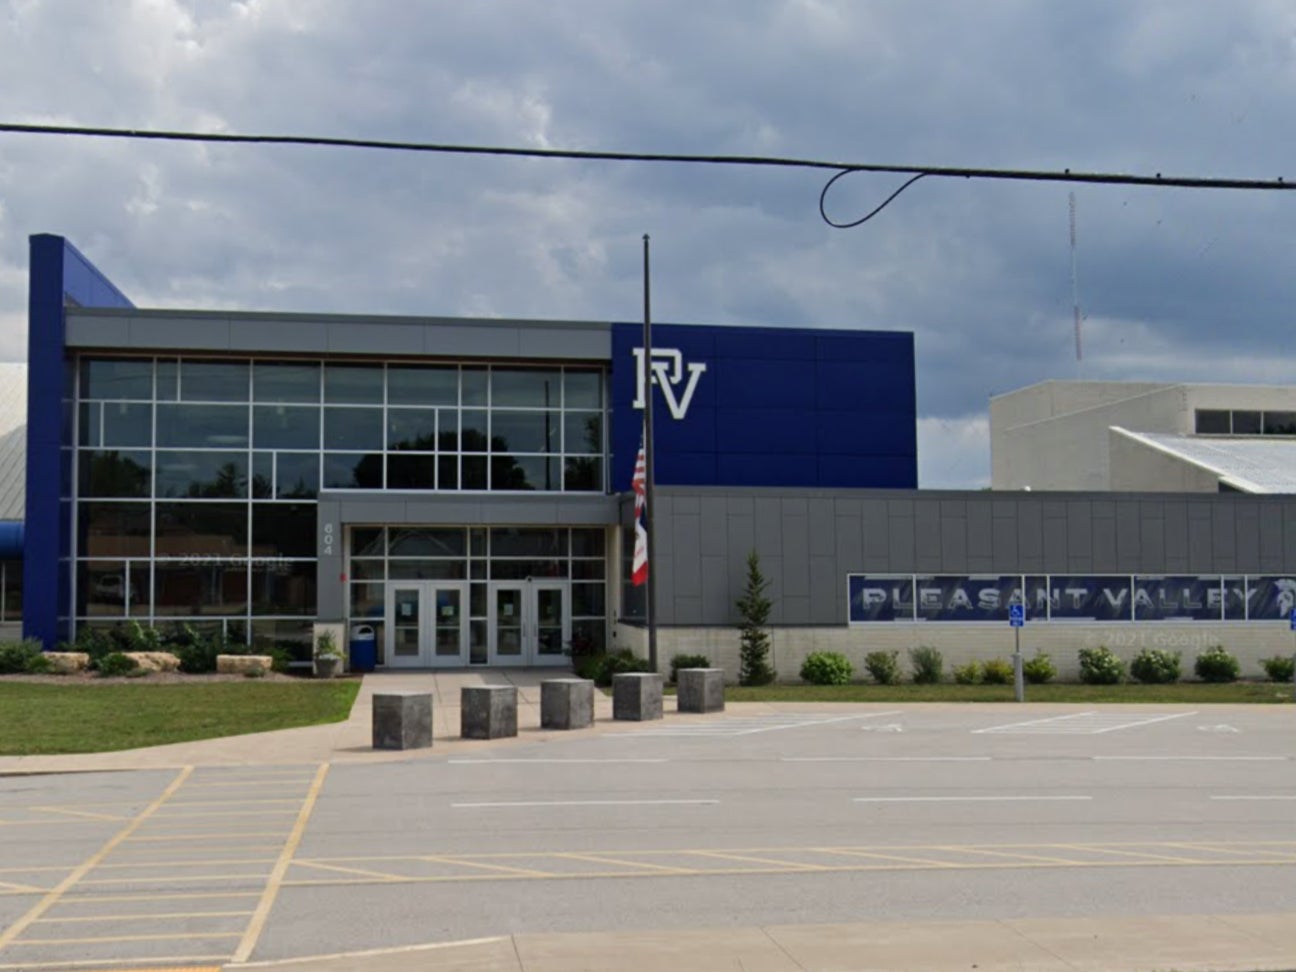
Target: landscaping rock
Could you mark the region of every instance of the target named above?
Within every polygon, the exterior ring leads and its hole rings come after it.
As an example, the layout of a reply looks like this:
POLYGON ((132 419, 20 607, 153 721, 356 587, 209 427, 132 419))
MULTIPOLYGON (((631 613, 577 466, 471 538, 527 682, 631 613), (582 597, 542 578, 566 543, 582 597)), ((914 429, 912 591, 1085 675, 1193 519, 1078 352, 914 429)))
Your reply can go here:
POLYGON ((271 656, 261 655, 218 655, 216 660, 217 666, 216 670, 218 674, 246 674, 250 672, 264 674, 269 673, 272 669, 273 660, 271 656))
POLYGON ((125 655, 134 661, 139 669, 148 672, 173 672, 179 670, 179 658, 170 652, 130 652, 125 655))
POLYGON ((44 656, 50 663, 52 672, 63 674, 71 674, 86 671, 89 665, 89 654, 82 652, 45 652, 44 656))

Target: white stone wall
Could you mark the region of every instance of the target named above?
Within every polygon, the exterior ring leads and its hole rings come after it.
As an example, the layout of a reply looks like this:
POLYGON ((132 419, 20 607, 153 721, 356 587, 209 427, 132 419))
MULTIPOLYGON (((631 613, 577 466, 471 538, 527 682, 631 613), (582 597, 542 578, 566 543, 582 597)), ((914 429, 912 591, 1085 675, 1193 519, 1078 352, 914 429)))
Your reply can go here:
MULTIPOLYGON (((1104 644, 1127 662, 1143 647, 1181 651, 1183 676, 1191 679, 1196 653, 1219 644, 1239 658, 1243 678, 1264 677, 1259 659, 1293 653, 1293 635, 1286 623, 1217 623, 1167 624, 1144 622, 1094 624, 1049 623, 1024 626, 1021 641, 1023 654, 1029 659, 1037 650, 1048 652, 1057 668, 1059 680, 1077 680, 1079 648, 1104 644)), ((908 649, 922 645, 935 647, 942 652, 946 673, 972 660, 1010 659, 1015 644, 1012 630, 1007 624, 963 624, 942 622, 927 624, 878 623, 858 626, 771 628, 771 660, 781 681, 799 681, 799 668, 807 655, 818 650, 843 653, 851 662, 860 681, 867 678, 863 663, 865 655, 876 650, 899 651, 902 671, 909 677, 908 649)), ((658 630, 659 669, 668 673, 671 656, 680 653, 708 655, 713 665, 725 669, 727 681, 735 682, 739 668, 738 630, 724 627, 672 628, 658 630)), ((647 657, 645 630, 618 624, 616 648, 629 648, 641 657, 647 657)))

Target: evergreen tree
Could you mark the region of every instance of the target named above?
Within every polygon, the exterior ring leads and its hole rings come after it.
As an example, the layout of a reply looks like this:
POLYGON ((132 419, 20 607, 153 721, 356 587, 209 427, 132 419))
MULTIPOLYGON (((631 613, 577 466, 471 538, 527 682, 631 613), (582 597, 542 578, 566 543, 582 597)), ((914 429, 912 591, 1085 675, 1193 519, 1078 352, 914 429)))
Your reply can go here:
POLYGON ((774 681, 775 673, 769 662, 770 646, 770 635, 765 629, 773 603, 764 595, 770 583, 763 575, 760 569, 758 554, 753 549, 747 556, 747 574, 745 588, 736 605, 742 620, 738 627, 740 631, 740 664, 739 681, 741 685, 764 685, 774 681))

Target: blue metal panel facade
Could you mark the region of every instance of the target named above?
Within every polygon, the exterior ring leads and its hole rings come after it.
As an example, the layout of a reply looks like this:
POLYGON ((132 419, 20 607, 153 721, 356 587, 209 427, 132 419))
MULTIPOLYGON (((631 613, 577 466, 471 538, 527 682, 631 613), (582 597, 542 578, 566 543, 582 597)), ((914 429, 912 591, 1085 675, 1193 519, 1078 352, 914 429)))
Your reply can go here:
MULTIPOLYGON (((655 481, 668 486, 749 486, 849 488, 917 488, 916 413, 913 337, 911 333, 682 325, 653 325, 654 371, 665 379, 654 395, 655 481)), ((642 325, 621 323, 612 325, 612 490, 628 490, 640 438, 641 412, 635 405, 641 391, 635 352, 642 346, 642 325)))
POLYGON ((48 649, 67 637, 70 612, 71 528, 70 518, 72 429, 70 368, 65 351, 65 306, 70 303, 86 307, 132 307, 130 301, 74 247, 60 236, 41 234, 30 237, 28 377, 23 626, 24 638, 38 638, 48 649))

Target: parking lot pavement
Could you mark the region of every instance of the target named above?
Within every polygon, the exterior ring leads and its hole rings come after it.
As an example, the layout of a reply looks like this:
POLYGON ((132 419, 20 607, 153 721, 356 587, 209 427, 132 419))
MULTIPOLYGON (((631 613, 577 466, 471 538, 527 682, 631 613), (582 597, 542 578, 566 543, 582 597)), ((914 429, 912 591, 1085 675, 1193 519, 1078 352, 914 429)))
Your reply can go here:
MULTIPOLYGON (((406 760, 182 769, 175 771, 6 778, 0 789, 0 969, 119 968, 164 962, 188 967, 480 939, 480 968, 562 968, 599 940, 639 950, 644 967, 668 967, 669 940, 697 941, 695 929, 712 929, 711 944, 747 955, 741 930, 833 926, 845 946, 867 933, 875 944, 904 940, 915 924, 965 923, 1000 935, 1015 921, 1056 921, 1057 948, 1078 947, 1084 922, 1216 916, 1191 926, 1214 942, 1234 942, 1244 922, 1295 912, 1296 710, 1286 707, 875 706, 733 708, 718 716, 616 726, 598 732, 538 733, 502 745, 437 747, 406 760), (502 939, 515 965, 487 964, 502 939)), ((1271 930, 1249 935, 1254 948, 1230 953, 1259 963, 1282 937, 1271 930)), ((818 954, 792 929, 780 940, 784 956, 818 954)), ((1023 954, 986 947, 987 964, 1023 954)), ((436 954, 438 967, 453 968, 450 948, 436 954)))

